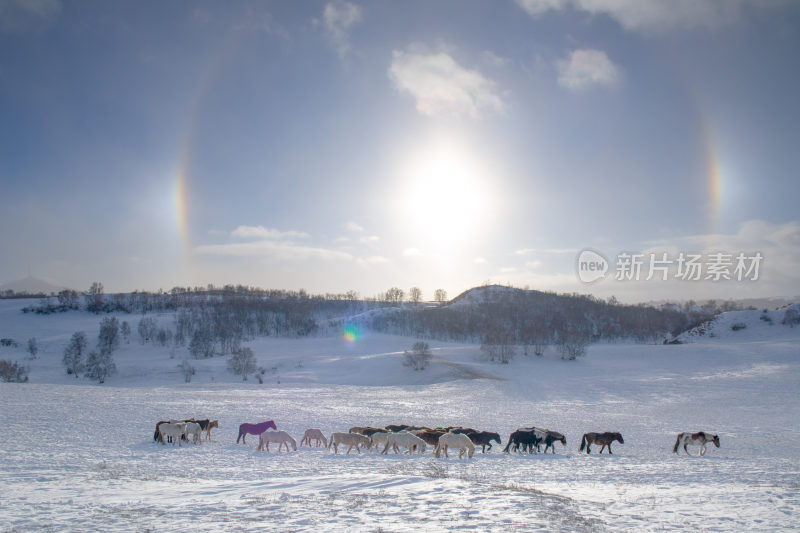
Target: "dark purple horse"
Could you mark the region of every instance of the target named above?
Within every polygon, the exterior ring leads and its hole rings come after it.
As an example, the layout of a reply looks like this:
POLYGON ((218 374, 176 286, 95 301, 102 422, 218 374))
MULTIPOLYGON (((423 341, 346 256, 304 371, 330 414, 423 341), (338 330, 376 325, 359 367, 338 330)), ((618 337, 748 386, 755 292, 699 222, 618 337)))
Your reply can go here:
POLYGON ((270 428, 277 430, 276 425, 273 420, 269 420, 256 424, 244 423, 239 426, 239 434, 236 441, 238 445, 240 438, 243 444, 246 444, 245 438, 246 434, 261 435, 265 431, 270 428))

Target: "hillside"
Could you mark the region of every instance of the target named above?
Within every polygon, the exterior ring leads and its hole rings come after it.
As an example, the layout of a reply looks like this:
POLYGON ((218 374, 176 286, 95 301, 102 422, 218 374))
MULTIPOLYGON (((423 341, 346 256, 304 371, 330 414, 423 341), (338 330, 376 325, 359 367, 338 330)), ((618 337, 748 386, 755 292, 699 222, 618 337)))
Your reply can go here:
MULTIPOLYGON (((793 530, 800 508, 796 480, 800 403, 796 391, 800 378, 800 328, 781 325, 777 311, 770 326, 757 312, 724 313, 710 327, 711 334, 686 338, 687 344, 596 343, 590 346, 586 357, 564 362, 551 347, 541 357, 520 355, 506 365, 486 362, 477 344, 430 342, 436 359, 427 370, 416 372, 402 365, 402 353, 414 339, 366 332, 297 338, 261 338, 247 342, 265 369, 264 384, 242 380, 225 370, 226 357, 190 360, 198 372, 187 385, 175 366, 188 352, 133 340, 114 353, 119 372, 102 384, 66 375, 59 361, 71 333, 83 329, 93 342, 102 316, 80 311, 41 315, 20 313, 21 301, 0 301, 0 336, 19 340, 20 348, 0 347, 0 359, 11 357, 31 366, 29 384, 0 383, 4 429, 0 434, 0 492, 5 496, 0 518, 10 530, 162 530, 167 515, 171 529, 199 531, 262 530, 445 531, 471 529, 490 531, 712 530, 716 531, 793 530), (273 419, 299 441, 305 428, 320 427, 326 435, 358 425, 415 424, 468 426, 498 432, 504 446, 510 432, 525 425, 548 427, 566 434, 567 446, 557 445, 556 454, 503 454, 501 446, 467 460, 433 458, 430 448, 422 455, 334 452, 305 446, 291 452, 257 452, 254 438, 235 445, 239 423, 273 419), (151 441, 155 421, 193 416, 220 420, 211 442, 166 447, 151 441), (671 453, 677 432, 701 430, 720 434, 721 448, 711 447, 704 458, 671 453), (613 456, 578 453, 581 436, 588 431, 619 431, 625 444, 614 443, 613 456), (27 361, 23 344, 34 335, 42 347, 37 360, 27 361), (747 327, 733 331, 730 326, 741 321, 747 327)), ((174 313, 147 314, 166 327, 174 320, 174 313)), ((121 314, 117 318, 134 322, 144 315, 121 314)))

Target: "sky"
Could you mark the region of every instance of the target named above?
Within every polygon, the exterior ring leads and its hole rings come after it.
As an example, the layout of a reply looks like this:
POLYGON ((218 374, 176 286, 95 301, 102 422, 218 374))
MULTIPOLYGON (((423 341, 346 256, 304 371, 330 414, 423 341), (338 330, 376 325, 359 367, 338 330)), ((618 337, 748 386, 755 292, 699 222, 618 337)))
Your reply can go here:
POLYGON ((515 0, 272 2, 0 0, 0 283, 31 276, 80 290, 99 280, 109 292, 227 284, 374 296, 392 287, 420 287, 425 300, 442 288, 452 297, 473 286, 494 283, 631 301, 800 296, 800 134, 800 3, 780 0, 515 0), (685 269, 691 257, 699 270, 685 269))

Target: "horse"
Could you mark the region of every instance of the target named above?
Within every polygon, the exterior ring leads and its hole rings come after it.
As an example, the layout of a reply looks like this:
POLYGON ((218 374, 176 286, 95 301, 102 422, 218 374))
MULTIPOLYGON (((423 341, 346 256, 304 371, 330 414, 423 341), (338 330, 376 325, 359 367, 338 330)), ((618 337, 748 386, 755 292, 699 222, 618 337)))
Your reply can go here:
POLYGON ((387 446, 388 440, 390 433, 388 432, 376 432, 369 436, 370 442, 370 447, 374 447, 376 450, 380 447, 384 447, 387 446))
POLYGON ((625 443, 621 434, 617 432, 605 432, 603 433, 588 433, 583 435, 579 452, 584 450, 586 447, 586 453, 590 454, 590 444, 596 444, 601 445, 600 454, 604 448, 608 447, 608 453, 612 455, 611 448, 611 443, 616 440, 623 444, 625 443))
POLYGON ((696 433, 684 432, 678 434, 673 450, 674 453, 678 453, 678 448, 682 441, 683 447, 687 455, 691 455, 688 451, 687 447, 689 444, 694 445, 700 445, 700 456, 704 456, 706 451, 706 444, 711 442, 718 448, 720 447, 719 436, 717 435, 701 431, 696 433))
POLYGON ((239 432, 236 443, 238 444, 241 438, 243 444, 246 444, 246 434, 260 435, 269 428, 276 430, 278 430, 273 420, 269 420, 256 424, 248 423, 244 423, 239 426, 239 432))
POLYGON ((499 435, 500 434, 486 431, 474 431, 465 433, 475 445, 482 445, 482 453, 485 453, 487 445, 490 451, 492 447, 491 441, 496 441, 500 446, 501 440, 499 435))
POLYGON ((164 443, 163 435, 161 434, 160 430, 160 426, 169 422, 167 421, 159 421, 156 425, 155 431, 154 432, 153 439, 155 442, 159 442, 164 443))
POLYGON ((279 454, 283 445, 285 445, 288 453, 289 451, 289 444, 291 444, 294 451, 297 451, 297 445, 296 441, 288 432, 281 430, 277 431, 265 431, 259 434, 259 444, 257 450, 261 451, 265 450, 269 453, 269 445, 271 442, 275 442, 279 443, 279 454))
POLYGON ((205 419, 207 420, 202 420, 197 422, 201 425, 201 428, 205 431, 206 435, 206 440, 211 440, 211 430, 214 428, 218 428, 219 424, 218 420, 211 420, 205 419), (204 422, 207 424, 203 428, 204 422))
POLYGON ((478 430, 473 428, 468 428, 458 427, 450 430, 449 431, 453 433, 461 433, 465 434, 470 433, 476 433, 480 432, 478 430))
MULTIPOLYGON (((566 447, 566 439, 564 435, 558 432, 557 432, 532 426, 527 428, 522 428, 525 430, 533 430, 537 437, 539 437, 544 443, 545 445, 544 454, 549 447, 554 455, 554 443, 557 441, 561 441, 566 447)), ((536 450, 540 451, 537 443, 536 450)))
POLYGON ((360 446, 364 445, 367 450, 371 444, 370 438, 358 433, 354 433, 334 432, 328 440, 327 450, 333 445, 334 453, 338 453, 338 444, 349 445, 347 454, 349 454, 354 445, 360 455, 360 446))
POLYGON ((311 441, 314 440, 317 447, 319 447, 321 442, 326 449, 327 447, 328 441, 320 429, 315 428, 311 428, 306 430, 301 440, 300 445, 301 447, 305 443, 311 448, 311 441))
POLYGON ((368 437, 375 433, 380 432, 387 432, 387 430, 383 428, 378 428, 366 426, 357 426, 349 429, 349 433, 356 433, 361 434, 368 437))
POLYGON ((410 454, 413 451, 424 453, 426 446, 425 441, 410 432, 404 431, 399 431, 401 432, 387 434, 385 447, 381 453, 386 454, 390 446, 392 447, 395 453, 399 453, 399 447, 403 447, 407 448, 406 454, 410 454))
POLYGON ((508 453, 510 449, 519 452, 521 446, 523 451, 527 451, 531 453, 539 446, 542 440, 533 429, 518 429, 510 434, 507 444, 503 451, 504 453, 508 453))
POLYGON ((439 438, 447 431, 435 430, 425 430, 420 432, 416 433, 416 435, 428 444, 435 447, 438 443, 439 438))
POLYGON ((190 422, 185 422, 186 426, 185 434, 187 437, 187 441, 189 436, 193 437, 191 442, 199 444, 202 439, 202 428, 200 424, 194 421, 188 421, 190 422))
POLYGON ((399 432, 405 430, 411 426, 408 425, 400 424, 398 425, 389 425, 385 426, 385 430, 392 432, 399 432))
POLYGON ((443 434, 439 439, 436 447, 434 451, 434 456, 438 458, 443 450, 445 457, 449 457, 448 450, 450 447, 459 449, 459 460, 467 451, 468 458, 472 458, 474 453, 475 447, 469 437, 463 434, 449 432, 443 434))
POLYGON ((204 419, 200 420, 192 419, 188 419, 184 422, 194 422, 200 425, 201 430, 206 433, 206 440, 210 440, 211 429, 219 426, 218 420, 214 420, 204 419))
POLYGON ((186 423, 182 422, 165 422, 160 424, 158 428, 162 438, 162 443, 166 445, 165 436, 167 440, 172 439, 173 447, 176 441, 180 447, 181 445, 181 439, 184 435, 186 431, 186 423))
POLYGON ((545 446, 544 453, 546 453, 548 446, 551 450, 551 453, 554 454, 554 443, 559 440, 565 447, 567 444, 566 439, 564 435, 558 432, 549 430, 545 430, 545 435, 544 440, 545 446))
MULTIPOLYGON (((172 437, 171 435, 167 437, 166 442, 163 435, 160 430, 160 426, 163 424, 172 423, 177 423, 186 422, 186 420, 181 421, 172 419, 166 421, 164 420, 157 422, 153 437, 153 441, 163 443, 172 442, 172 437)), ((182 440, 186 440, 185 436, 181 436, 182 440)))

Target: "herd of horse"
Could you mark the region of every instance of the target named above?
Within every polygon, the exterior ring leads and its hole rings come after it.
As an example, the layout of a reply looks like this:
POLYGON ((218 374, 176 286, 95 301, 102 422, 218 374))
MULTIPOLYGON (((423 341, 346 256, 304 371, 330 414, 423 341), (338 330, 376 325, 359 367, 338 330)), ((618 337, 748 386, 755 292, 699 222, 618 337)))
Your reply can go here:
MULTIPOLYGON (((473 457, 477 445, 482 447, 482 454, 492 450, 492 442, 502 445, 499 433, 458 426, 438 427, 416 426, 399 424, 382 427, 358 426, 350 428, 348 432, 333 432, 328 439, 319 428, 306 429, 299 445, 323 447, 337 454, 339 447, 347 447, 347 455, 354 447, 360 455, 362 446, 366 451, 373 448, 386 455, 390 449, 396 454, 404 450, 405 454, 424 453, 428 445, 432 446, 434 457, 448 456, 448 449, 458 450, 458 457, 473 457)), ((211 437, 211 430, 219 426, 218 420, 192 419, 160 421, 156 424, 153 440, 165 444, 170 442, 179 446, 183 440, 201 444, 203 431, 209 441, 211 437)), ((533 426, 518 428, 510 434, 503 452, 538 453, 542 451, 541 446, 555 454, 555 443, 560 442, 566 447, 566 438, 562 433, 533 426)), ((298 449, 297 441, 286 431, 278 429, 273 419, 257 423, 244 423, 240 425, 236 442, 246 444, 246 436, 250 434, 259 436, 258 451, 269 451, 269 445, 277 443, 279 453, 285 445, 287 451, 298 449)), ((681 444, 686 453, 691 455, 687 447, 691 445, 700 446, 699 456, 705 455, 707 442, 720 447, 719 436, 708 432, 680 432, 672 451, 677 454, 681 444)), ((605 450, 612 455, 611 444, 615 441, 625 444, 620 432, 590 432, 582 436, 579 452, 591 453, 591 445, 600 445, 599 455, 605 450)))

